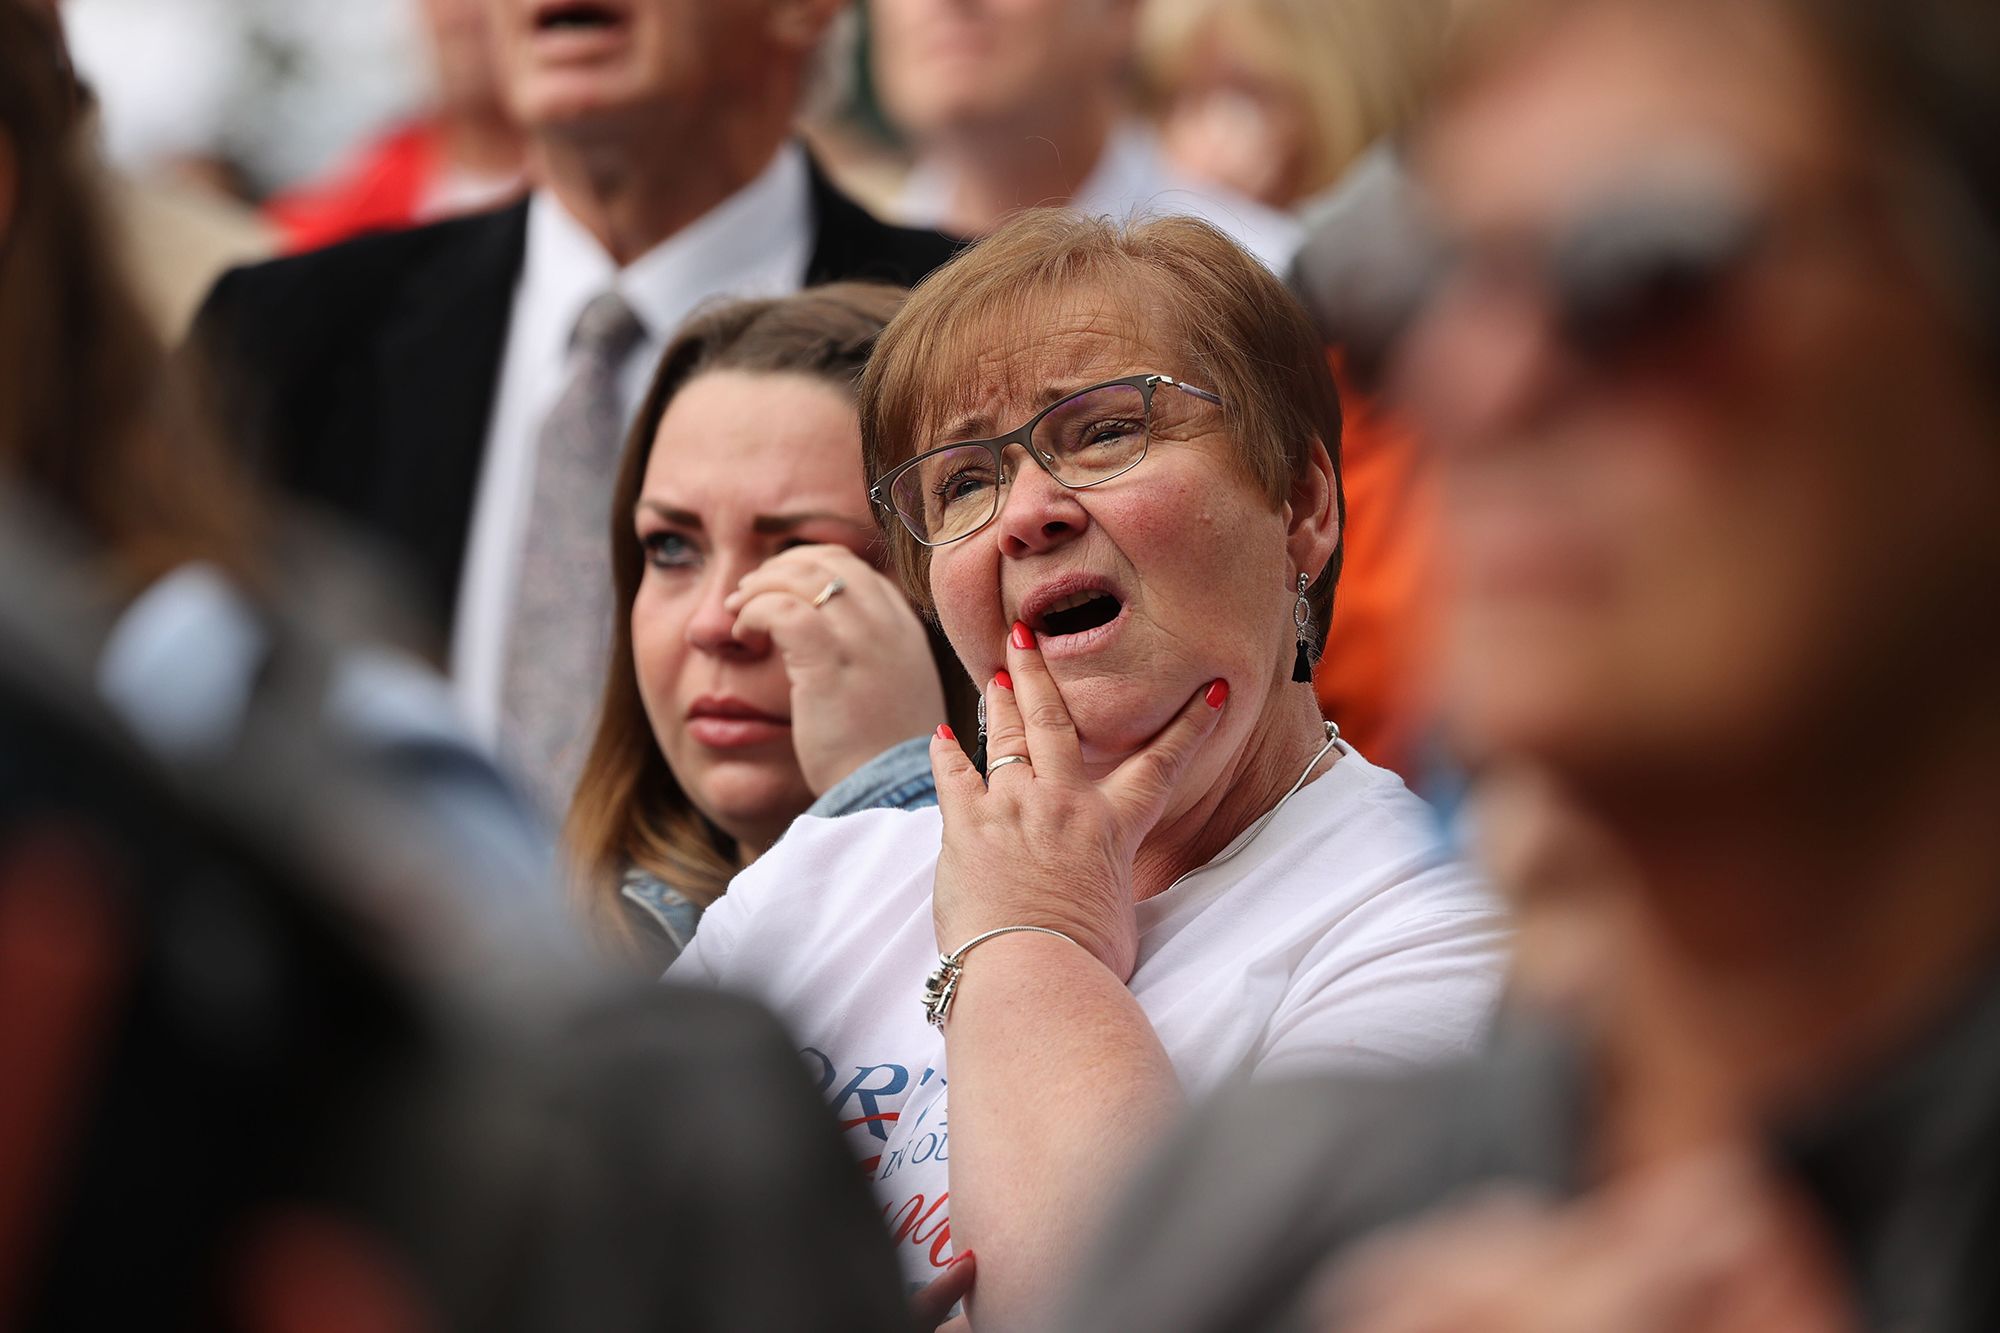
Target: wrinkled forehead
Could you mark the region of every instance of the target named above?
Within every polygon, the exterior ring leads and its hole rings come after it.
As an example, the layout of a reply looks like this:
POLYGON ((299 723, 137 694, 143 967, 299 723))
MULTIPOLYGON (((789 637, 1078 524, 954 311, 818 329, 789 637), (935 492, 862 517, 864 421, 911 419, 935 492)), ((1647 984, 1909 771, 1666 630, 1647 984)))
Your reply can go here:
POLYGON ((996 436, 1014 429, 1065 394, 1104 380, 1140 373, 1185 374, 1186 351, 1172 319, 1148 291, 1096 288, 1022 293, 954 322, 926 351, 921 386, 911 416, 912 438, 905 442, 906 455, 943 443, 996 436))
POLYGON ((1418 143, 1416 166, 1430 196, 1458 230, 1499 231, 1575 214, 1602 199, 1687 171, 1727 170, 1764 195, 1843 173, 1852 161, 1855 135, 1815 48, 1791 19, 1769 4, 1690 0, 1672 5, 1639 0, 1580 0, 1552 6, 1497 42, 1487 58, 1452 90, 1418 143))

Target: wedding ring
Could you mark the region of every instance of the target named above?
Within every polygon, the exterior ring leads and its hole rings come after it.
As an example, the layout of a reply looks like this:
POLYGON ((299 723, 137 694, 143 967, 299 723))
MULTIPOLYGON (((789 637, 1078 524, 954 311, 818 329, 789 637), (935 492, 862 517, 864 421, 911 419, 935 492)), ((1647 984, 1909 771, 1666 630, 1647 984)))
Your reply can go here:
POLYGON ((998 768, 1014 763, 1029 764, 1029 756, 1016 754, 1003 756, 990 760, 987 769, 987 775, 989 779, 998 768))
POLYGON ((811 606, 815 609, 819 609, 843 591, 847 586, 844 578, 836 577, 829 581, 811 602, 811 606))

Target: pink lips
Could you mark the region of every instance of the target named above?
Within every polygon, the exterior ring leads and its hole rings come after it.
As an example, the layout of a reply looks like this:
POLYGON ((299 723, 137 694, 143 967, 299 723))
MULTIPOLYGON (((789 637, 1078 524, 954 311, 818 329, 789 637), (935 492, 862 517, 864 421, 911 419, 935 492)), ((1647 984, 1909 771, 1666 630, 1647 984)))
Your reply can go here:
POLYGON ((530 28, 535 47, 546 58, 559 61, 584 60, 622 49, 630 26, 630 15, 618 0, 547 0, 533 8, 530 28))
POLYGON ((1093 652, 1104 646, 1123 629, 1130 616, 1130 606, 1122 606, 1117 615, 1106 623, 1078 632, 1065 635, 1037 635, 1040 651, 1045 661, 1055 662, 1093 652))
POLYGON ((1086 573, 1072 573, 1054 577, 1037 585, 1021 600, 1018 610, 1012 618, 1028 623, 1039 635, 1047 633, 1040 620, 1050 607, 1067 598, 1082 593, 1104 593, 1117 599, 1122 607, 1126 599, 1108 578, 1086 573))
POLYGON ((781 739, 789 739, 790 719, 766 712, 736 698, 723 696, 701 696, 689 707, 685 730, 699 743, 716 749, 734 749, 765 744, 781 739))
POLYGON ((1074 572, 1056 576, 1034 586, 1021 601, 1014 618, 1027 623, 1034 629, 1038 643, 1045 658, 1055 660, 1094 651, 1119 632, 1130 616, 1129 600, 1110 579, 1090 573, 1074 572), (1120 605, 1117 615, 1104 624, 1070 634, 1050 634, 1041 619, 1051 606, 1080 593, 1103 593, 1116 599, 1120 605))

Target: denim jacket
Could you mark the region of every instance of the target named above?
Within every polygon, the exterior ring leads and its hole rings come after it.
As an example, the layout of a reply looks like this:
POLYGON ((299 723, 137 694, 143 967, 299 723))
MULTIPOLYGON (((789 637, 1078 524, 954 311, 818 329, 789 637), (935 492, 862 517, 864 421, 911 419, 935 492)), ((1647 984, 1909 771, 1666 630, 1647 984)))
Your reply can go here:
MULTIPOLYGON (((813 817, 832 818, 869 809, 914 809, 937 805, 936 792, 928 757, 929 736, 920 736, 901 742, 873 758, 828 790, 804 813, 813 817)), ((694 935, 702 910, 675 888, 646 871, 630 870, 620 891, 644 937, 656 946, 648 951, 662 969, 680 955, 694 935)))

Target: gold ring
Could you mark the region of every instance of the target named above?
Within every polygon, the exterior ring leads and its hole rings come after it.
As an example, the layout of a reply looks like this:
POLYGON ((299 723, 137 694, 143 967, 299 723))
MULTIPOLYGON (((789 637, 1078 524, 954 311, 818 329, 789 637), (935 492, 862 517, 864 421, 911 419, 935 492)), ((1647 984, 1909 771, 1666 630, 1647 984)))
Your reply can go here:
POLYGON ((843 578, 836 577, 831 580, 825 586, 811 602, 811 606, 815 609, 819 609, 843 591, 847 586, 843 578))

